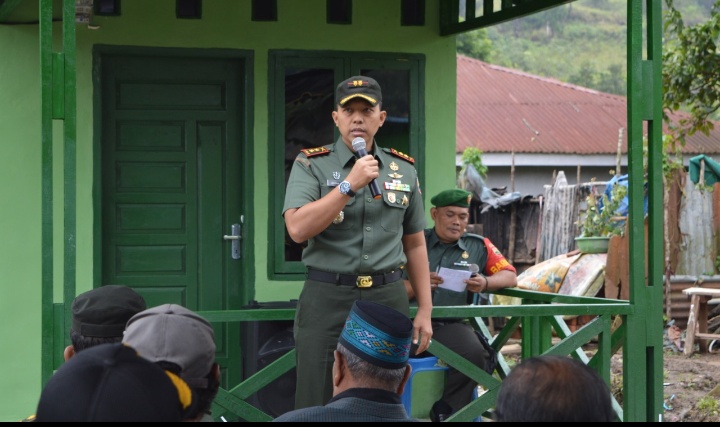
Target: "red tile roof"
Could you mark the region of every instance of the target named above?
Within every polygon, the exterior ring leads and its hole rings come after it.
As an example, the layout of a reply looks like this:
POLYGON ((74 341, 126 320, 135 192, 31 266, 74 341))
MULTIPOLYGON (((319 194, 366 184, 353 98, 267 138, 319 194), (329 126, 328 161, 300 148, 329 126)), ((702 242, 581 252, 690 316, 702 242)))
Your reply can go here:
MULTIPOLYGON (((490 64, 458 54, 457 59, 457 92, 456 153, 462 153, 468 146, 474 146, 487 153, 505 153, 578 154, 616 154, 620 127, 623 128, 622 152, 627 153, 627 127, 626 98, 490 64)), ((683 152, 687 155, 720 153, 720 123, 716 123, 716 127, 708 137, 700 133, 688 138, 687 144, 683 152)))

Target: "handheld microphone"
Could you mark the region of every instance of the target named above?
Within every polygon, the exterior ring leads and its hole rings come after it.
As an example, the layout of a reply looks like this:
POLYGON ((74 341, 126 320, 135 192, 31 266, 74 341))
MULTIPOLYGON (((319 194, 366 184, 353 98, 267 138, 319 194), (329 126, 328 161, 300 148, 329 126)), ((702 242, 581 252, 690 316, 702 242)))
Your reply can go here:
MULTIPOLYGON (((369 154, 366 150, 366 141, 362 137, 358 137, 352 140, 352 147, 355 152, 357 158, 363 157, 369 154)), ((378 199, 382 197, 382 194, 375 178, 368 185, 370 189, 373 198, 378 199)))
POLYGON ((473 263, 474 264, 470 264, 468 268, 471 273, 471 277, 476 277, 478 274, 480 270, 478 265, 473 263))
MULTIPOLYGON (((489 301, 489 295, 482 293, 474 294, 473 301, 474 299, 473 305, 488 305, 489 301)), ((475 277, 478 276, 480 269, 478 265, 473 263, 469 265, 468 269, 471 273, 471 277, 475 277)), ((487 292, 488 283, 487 281, 487 277, 485 277, 486 284, 484 292, 487 292)), ((470 303, 469 298, 468 299, 468 303, 470 303)))

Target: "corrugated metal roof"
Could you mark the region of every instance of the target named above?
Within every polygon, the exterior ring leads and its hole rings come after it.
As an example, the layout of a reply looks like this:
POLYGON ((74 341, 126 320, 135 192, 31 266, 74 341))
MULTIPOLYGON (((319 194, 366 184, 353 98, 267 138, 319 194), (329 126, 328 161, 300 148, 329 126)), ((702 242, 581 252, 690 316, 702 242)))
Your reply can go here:
MULTIPOLYGON (((626 98, 486 63, 482 61, 457 55, 457 94, 456 153, 462 153, 466 147, 474 146, 487 153, 590 154, 616 154, 620 128, 623 129, 622 152, 627 154, 627 119, 626 98)), ((720 123, 716 123, 716 127, 709 136, 698 133, 688 138, 683 152, 687 155, 720 153, 720 123)))

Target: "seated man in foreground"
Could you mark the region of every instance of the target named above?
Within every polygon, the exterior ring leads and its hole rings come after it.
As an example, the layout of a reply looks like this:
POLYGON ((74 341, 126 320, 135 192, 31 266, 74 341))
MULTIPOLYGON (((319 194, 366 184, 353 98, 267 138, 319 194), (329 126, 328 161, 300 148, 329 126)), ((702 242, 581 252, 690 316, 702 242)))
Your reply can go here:
POLYGON ((408 360, 413 330, 412 321, 405 315, 389 307, 369 301, 357 300, 353 305, 346 321, 334 354, 334 362, 332 371, 333 397, 326 405, 298 409, 279 416, 273 421, 282 422, 397 422, 418 421, 409 417, 400 399, 411 372, 408 360))

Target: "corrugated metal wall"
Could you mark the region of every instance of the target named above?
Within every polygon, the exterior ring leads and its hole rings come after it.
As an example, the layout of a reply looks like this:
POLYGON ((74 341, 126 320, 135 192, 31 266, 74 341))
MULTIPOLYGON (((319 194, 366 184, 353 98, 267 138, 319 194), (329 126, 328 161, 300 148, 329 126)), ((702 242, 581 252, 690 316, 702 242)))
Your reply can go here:
POLYGON ((713 191, 706 189, 700 188, 690 179, 686 179, 678 217, 680 232, 679 253, 678 263, 675 274, 692 276, 707 275, 712 275, 716 273, 714 263, 717 256, 713 227, 713 191))
POLYGON ((554 184, 545 186, 545 193, 543 202, 542 225, 539 262, 567 253, 576 249, 575 239, 580 233, 580 229, 577 223, 579 219, 580 210, 585 208, 585 200, 591 191, 604 191, 604 183, 598 183, 575 185, 568 185, 563 171, 560 171, 554 184))

